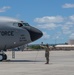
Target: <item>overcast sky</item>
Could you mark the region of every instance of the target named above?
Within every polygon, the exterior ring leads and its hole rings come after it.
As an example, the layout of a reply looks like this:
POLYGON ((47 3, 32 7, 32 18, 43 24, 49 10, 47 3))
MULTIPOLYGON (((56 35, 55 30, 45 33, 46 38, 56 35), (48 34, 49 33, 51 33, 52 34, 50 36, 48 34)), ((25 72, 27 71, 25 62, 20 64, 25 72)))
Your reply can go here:
POLYGON ((43 33, 44 34, 42 38, 34 42, 35 43, 42 43, 40 42, 49 43, 63 43, 68 42, 69 39, 74 39, 74 0, 0 0, 0 16, 6 16, 14 18, 17 18, 24 21, 28 22, 30 25, 35 27, 41 30, 43 33))

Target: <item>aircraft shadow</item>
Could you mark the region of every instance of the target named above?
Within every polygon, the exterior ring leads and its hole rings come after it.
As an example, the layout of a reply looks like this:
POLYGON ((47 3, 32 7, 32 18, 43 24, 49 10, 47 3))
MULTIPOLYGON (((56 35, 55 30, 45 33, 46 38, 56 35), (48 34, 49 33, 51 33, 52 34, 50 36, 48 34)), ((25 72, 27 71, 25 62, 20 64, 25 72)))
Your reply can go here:
POLYGON ((43 61, 38 60, 40 61, 37 60, 9 60, 9 62, 45 62, 43 61))

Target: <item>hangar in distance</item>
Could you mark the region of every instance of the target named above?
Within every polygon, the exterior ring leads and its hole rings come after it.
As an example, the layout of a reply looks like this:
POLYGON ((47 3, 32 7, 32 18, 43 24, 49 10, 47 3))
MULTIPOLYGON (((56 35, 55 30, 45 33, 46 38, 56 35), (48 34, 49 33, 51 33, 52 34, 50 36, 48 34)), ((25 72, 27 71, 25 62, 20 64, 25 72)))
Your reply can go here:
POLYGON ((20 20, 15 19, 7 17, 0 17, 0 52, 1 50, 0 55, 0 61, 5 60, 7 59, 7 55, 3 52, 4 50, 13 48, 26 44, 34 41, 40 38, 41 36, 42 38, 43 33, 38 29, 29 25, 29 24, 20 20))

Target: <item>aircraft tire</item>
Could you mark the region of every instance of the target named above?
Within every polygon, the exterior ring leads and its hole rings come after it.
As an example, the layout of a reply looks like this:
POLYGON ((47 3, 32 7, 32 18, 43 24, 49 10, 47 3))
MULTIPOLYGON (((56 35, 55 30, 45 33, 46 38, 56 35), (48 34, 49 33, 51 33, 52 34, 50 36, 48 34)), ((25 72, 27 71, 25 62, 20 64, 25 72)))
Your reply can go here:
POLYGON ((7 60, 7 55, 5 54, 3 54, 3 60, 7 60))
POLYGON ((3 54, 0 54, 0 61, 4 60, 3 59, 3 54))

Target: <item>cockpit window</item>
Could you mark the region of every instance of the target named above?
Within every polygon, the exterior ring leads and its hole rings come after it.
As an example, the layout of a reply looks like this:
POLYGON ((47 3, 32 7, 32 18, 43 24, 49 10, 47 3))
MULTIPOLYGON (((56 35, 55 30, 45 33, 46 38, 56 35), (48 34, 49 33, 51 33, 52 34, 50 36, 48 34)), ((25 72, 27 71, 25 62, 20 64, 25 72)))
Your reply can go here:
POLYGON ((27 23, 23 23, 24 26, 31 26, 27 23))
POLYGON ((18 26, 20 27, 24 26, 20 23, 18 23, 18 26))
POLYGON ((24 25, 21 23, 13 23, 14 26, 18 27, 22 27, 24 25))

